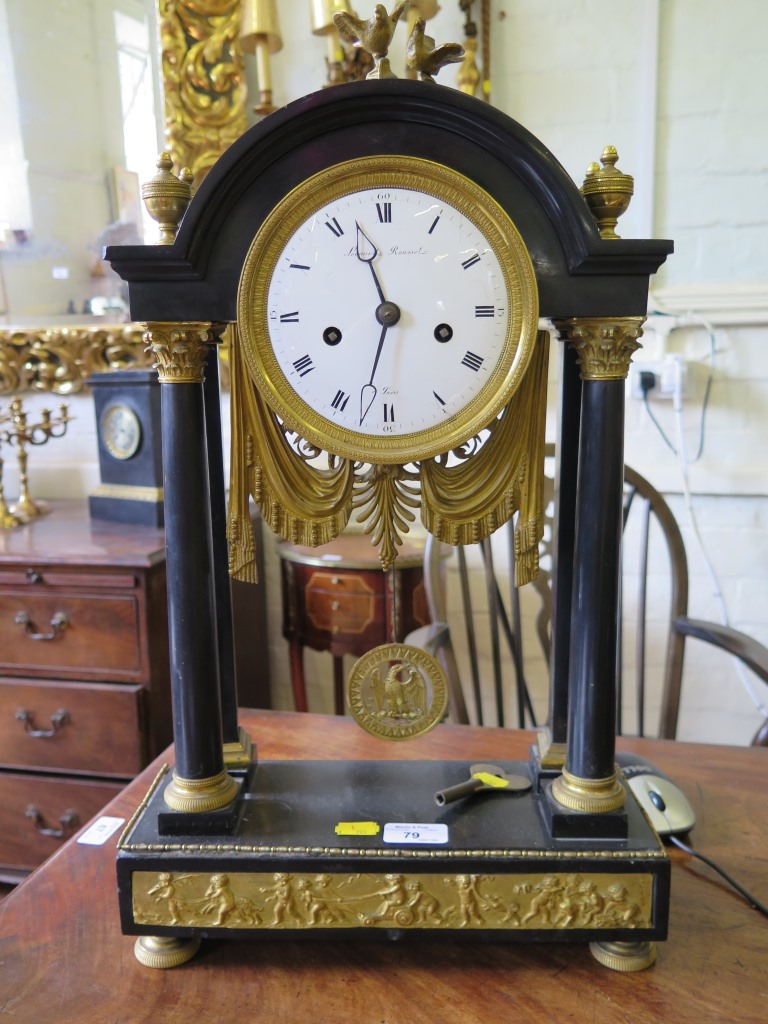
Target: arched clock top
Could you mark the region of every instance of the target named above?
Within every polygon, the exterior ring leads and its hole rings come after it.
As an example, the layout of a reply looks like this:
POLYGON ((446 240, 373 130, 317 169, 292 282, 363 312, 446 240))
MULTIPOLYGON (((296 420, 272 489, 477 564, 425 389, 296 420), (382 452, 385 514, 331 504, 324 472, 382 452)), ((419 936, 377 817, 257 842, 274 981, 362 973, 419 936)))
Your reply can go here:
POLYGON ((236 141, 212 169, 191 202, 173 245, 108 247, 106 257, 121 277, 131 283, 131 316, 137 320, 235 320, 238 282, 250 245, 270 210, 308 176, 342 161, 395 154, 431 160, 449 166, 480 186, 503 208, 521 234, 535 269, 542 317, 640 315, 646 311, 648 280, 672 249, 671 241, 603 239, 580 191, 550 151, 515 120, 472 97, 451 89, 426 87, 423 83, 396 80, 353 83, 316 92, 275 112, 236 141))

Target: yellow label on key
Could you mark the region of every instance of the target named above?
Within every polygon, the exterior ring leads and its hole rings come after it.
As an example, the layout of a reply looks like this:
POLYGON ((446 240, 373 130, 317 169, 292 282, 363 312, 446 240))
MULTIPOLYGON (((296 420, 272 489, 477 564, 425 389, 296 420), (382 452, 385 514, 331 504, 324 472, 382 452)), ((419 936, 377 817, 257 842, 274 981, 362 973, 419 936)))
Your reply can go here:
POLYGON ((479 772, 472 775, 472 777, 482 782, 483 784, 493 788, 506 788, 509 784, 508 780, 492 774, 484 772, 479 772))
POLYGON ((342 836, 356 836, 377 835, 380 831, 380 827, 378 823, 370 821, 358 821, 356 822, 339 822, 335 827, 335 834, 342 836))

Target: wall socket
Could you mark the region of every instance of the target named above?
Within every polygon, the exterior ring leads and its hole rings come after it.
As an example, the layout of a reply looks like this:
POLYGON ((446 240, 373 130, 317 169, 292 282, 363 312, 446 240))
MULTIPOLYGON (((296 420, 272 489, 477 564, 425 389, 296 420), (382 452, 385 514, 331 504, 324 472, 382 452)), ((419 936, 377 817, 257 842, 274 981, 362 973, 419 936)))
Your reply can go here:
POLYGON ((654 377, 653 387, 647 390, 648 399, 672 400, 674 396, 678 375, 680 380, 681 396, 687 395, 688 378, 688 368, 684 359, 680 355, 672 354, 659 360, 633 363, 630 364, 630 393, 633 398, 642 400, 644 393, 641 374, 652 373, 654 377))

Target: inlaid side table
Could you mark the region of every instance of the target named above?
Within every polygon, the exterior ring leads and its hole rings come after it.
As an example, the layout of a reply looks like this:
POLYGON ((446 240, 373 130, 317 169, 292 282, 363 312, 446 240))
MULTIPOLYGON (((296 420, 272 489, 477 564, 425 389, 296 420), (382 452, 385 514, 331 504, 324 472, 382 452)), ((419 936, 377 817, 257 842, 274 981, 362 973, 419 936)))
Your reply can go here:
POLYGON ((423 546, 407 540, 401 548, 393 570, 382 572, 377 552, 366 535, 351 533, 342 535, 328 545, 312 548, 282 542, 277 546, 280 558, 283 602, 283 635, 289 641, 292 685, 296 711, 308 711, 303 654, 304 646, 333 655, 334 705, 336 714, 344 714, 344 654, 360 657, 376 645, 400 641, 410 632, 429 622, 423 579, 423 546))

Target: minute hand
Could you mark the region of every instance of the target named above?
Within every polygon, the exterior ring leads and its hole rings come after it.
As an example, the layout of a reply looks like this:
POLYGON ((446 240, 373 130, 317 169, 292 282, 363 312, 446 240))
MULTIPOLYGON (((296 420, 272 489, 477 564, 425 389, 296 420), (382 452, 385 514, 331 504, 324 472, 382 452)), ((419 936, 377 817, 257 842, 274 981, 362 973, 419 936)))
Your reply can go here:
POLYGON ((369 382, 363 386, 361 390, 360 423, 362 426, 363 421, 375 399, 377 394, 377 389, 373 382, 383 346, 384 341, 389 325, 384 324, 381 333, 377 349, 369 382))

